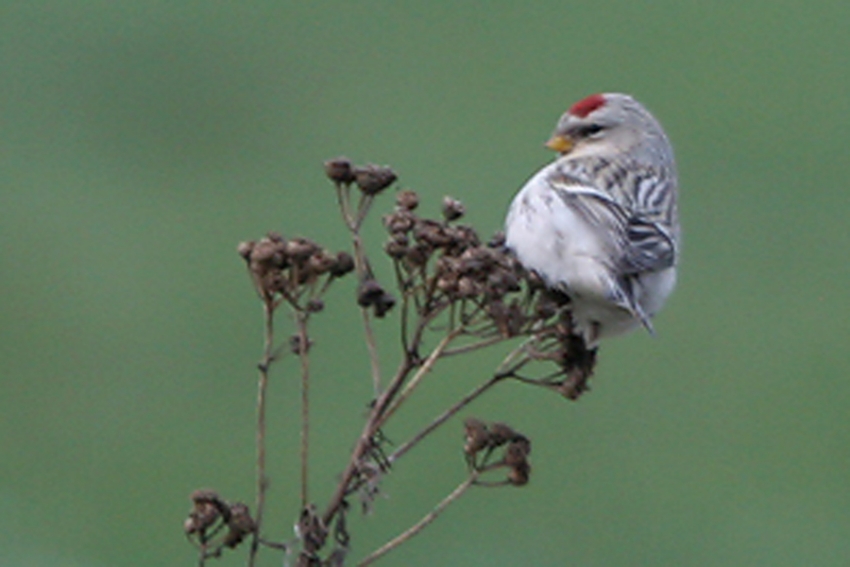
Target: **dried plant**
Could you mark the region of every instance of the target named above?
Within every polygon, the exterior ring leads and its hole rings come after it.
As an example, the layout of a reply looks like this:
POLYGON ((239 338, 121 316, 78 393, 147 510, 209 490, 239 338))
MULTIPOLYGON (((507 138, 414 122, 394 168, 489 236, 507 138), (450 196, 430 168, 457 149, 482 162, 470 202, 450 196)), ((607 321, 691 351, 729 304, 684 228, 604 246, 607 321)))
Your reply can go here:
MULTIPOLYGON (((341 217, 352 241, 352 252, 330 252, 312 240, 273 233, 238 246, 263 307, 265 336, 263 355, 258 365, 256 495, 253 517, 244 503, 229 503, 208 489, 192 493, 192 508, 184 526, 185 535, 199 548, 199 565, 248 540, 248 565, 253 565, 262 547, 284 553, 284 563, 299 566, 343 566, 348 559, 351 542, 345 521, 355 498, 364 510, 372 509, 382 479, 400 458, 486 391, 507 380, 543 387, 574 401, 587 390, 596 355, 572 329, 569 297, 546 289, 534 273, 526 273, 505 247, 500 233, 483 242, 475 228, 462 223, 466 209, 460 201, 446 196, 436 219, 419 215, 419 196, 411 190, 397 191, 393 210, 382 218, 388 237, 382 249, 396 276, 390 284, 378 282, 360 232, 376 199, 396 182, 397 176, 388 166, 356 166, 343 157, 325 162, 325 173, 334 185, 341 217), (364 338, 370 360, 374 399, 346 466, 321 509, 308 493, 310 356, 323 354, 313 351, 309 324, 312 316, 325 312, 323 297, 329 286, 351 274, 356 280, 356 302, 361 314, 364 338), (263 528, 267 482, 266 457, 266 393, 271 367, 282 350, 275 335, 275 315, 279 309, 289 310, 295 327, 285 346, 300 359, 301 379, 300 511, 294 515, 297 539, 279 544, 266 538, 263 528), (412 437, 389 452, 383 433, 391 420, 401 418, 400 410, 440 360, 499 345, 508 346, 499 365, 475 389, 451 404, 412 437), (401 348, 399 368, 387 380, 381 374, 374 324, 395 310, 401 348)), ((523 486, 529 481, 531 441, 505 423, 469 418, 464 421, 465 443, 461 449, 469 466, 464 480, 417 523, 355 564, 368 565, 418 533, 471 487, 523 486)))

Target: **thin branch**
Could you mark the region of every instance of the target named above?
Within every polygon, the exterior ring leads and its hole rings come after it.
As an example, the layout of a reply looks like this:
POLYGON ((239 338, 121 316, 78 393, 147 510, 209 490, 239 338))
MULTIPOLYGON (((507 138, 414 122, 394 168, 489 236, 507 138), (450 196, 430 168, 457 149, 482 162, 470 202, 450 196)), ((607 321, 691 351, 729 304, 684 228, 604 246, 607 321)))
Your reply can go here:
POLYGON ((358 204, 358 208, 356 216, 354 220, 354 225, 358 231, 367 216, 371 206, 374 201, 374 195, 363 195, 358 204))
POLYGON ((381 380, 379 358, 377 350, 377 344, 371 323, 371 317, 368 308, 361 308, 365 337, 369 354, 372 377, 374 397, 376 397, 380 394, 381 380))
POLYGON ((392 464, 441 425, 497 383, 507 377, 501 374, 497 374, 473 390, 452 406, 446 410, 437 417, 429 424, 410 439, 398 447, 394 452, 387 456, 387 461, 392 464))
POLYGON ((384 413, 378 421, 377 427, 382 426, 411 394, 424 377, 428 374, 450 343, 463 331, 463 327, 458 327, 447 334, 433 350, 414 376, 409 380, 403 389, 384 413))
POLYGON ((309 348, 309 338, 307 332, 307 314, 299 311, 296 316, 298 326, 299 348, 299 355, 301 366, 301 437, 300 441, 301 481, 301 505, 302 509, 308 504, 308 472, 309 440, 309 360, 308 352, 309 348))
POLYGON ((500 334, 495 335, 495 336, 482 340, 451 349, 446 349, 443 354, 443 356, 451 356, 464 354, 494 345, 506 340, 504 336, 500 334))
POLYGON ((274 329, 273 321, 276 304, 273 298, 266 297, 263 302, 264 312, 264 346, 262 359, 258 366, 259 372, 257 406, 257 426, 256 439, 257 451, 256 474, 257 492, 256 499, 255 524, 256 528, 253 535, 248 562, 249 567, 253 567, 260 542, 259 536, 262 523, 266 491, 268 484, 266 473, 266 404, 269 373, 269 368, 273 360, 273 351, 274 329))
MULTIPOLYGON (((372 274, 367 261, 361 237, 359 233, 360 227, 367 214, 373 200, 372 196, 363 196, 358 204, 358 209, 356 213, 352 211, 349 187, 337 184, 337 192, 340 209, 345 223, 351 234, 356 271, 361 281, 372 274)), ((366 341, 369 354, 373 383, 373 390, 376 397, 380 391, 381 376, 377 345, 372 328, 370 315, 367 308, 361 308, 366 341)))
POLYGON ((377 429, 376 424, 379 418, 397 392, 406 377, 415 366, 409 354, 402 361, 388 388, 382 392, 373 405, 369 418, 366 423, 354 448, 334 494, 322 518, 325 525, 330 525, 334 515, 340 507, 344 499, 351 481, 358 469, 359 462, 371 444, 371 440, 377 429))
POLYGON ((342 214, 344 223, 351 232, 355 229, 350 211, 350 186, 336 183, 336 189, 339 208, 342 214))
POLYGON ((429 424, 387 457, 387 461, 392 464, 441 425, 497 383, 508 377, 515 378, 513 373, 529 361, 528 356, 509 369, 509 366, 517 356, 525 353, 526 346, 532 339, 528 339, 511 351, 500 364, 493 376, 488 380, 473 390, 437 417, 429 424))
POLYGON ((453 502, 461 496, 474 484, 478 477, 478 473, 473 471, 467 479, 460 484, 433 509, 415 524, 398 536, 370 554, 358 563, 358 567, 364 567, 371 564, 378 559, 416 535, 431 523, 453 502))

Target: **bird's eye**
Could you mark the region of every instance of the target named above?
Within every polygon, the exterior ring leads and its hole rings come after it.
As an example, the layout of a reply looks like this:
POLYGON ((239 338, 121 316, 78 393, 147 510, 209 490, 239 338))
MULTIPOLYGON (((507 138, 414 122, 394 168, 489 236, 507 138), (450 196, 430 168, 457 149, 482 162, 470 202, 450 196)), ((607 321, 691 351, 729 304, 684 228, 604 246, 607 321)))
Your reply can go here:
POLYGON ((580 137, 592 137, 598 134, 604 130, 604 127, 599 124, 593 123, 582 127, 579 131, 580 137))

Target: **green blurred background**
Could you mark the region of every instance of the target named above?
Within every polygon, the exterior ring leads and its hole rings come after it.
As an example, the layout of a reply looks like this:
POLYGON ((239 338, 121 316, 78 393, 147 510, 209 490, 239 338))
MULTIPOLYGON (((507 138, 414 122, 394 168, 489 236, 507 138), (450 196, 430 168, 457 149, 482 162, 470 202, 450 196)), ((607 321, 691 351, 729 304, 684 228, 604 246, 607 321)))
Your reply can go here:
MULTIPOLYGON (((347 244, 320 163, 336 154, 392 165, 432 212, 446 193, 465 201, 471 222, 487 234, 499 228, 512 193, 551 155, 541 146, 559 115, 571 102, 598 90, 634 93, 662 120, 678 152, 685 245, 679 289, 657 323, 657 340, 640 333, 604 344, 593 392, 574 404, 536 389, 508 385, 481 400, 468 413, 507 421, 534 439, 532 484, 523 489, 473 490, 420 536, 385 559, 384 565, 781 566, 850 564, 850 396, 847 148, 850 111, 850 4, 844 1, 656 2, 249 2, 120 0, 79 2, 3 2, 0 6, 0 299, 0 564, 14 566, 194 565, 195 553, 180 533, 191 489, 212 486, 229 498, 253 502, 255 364, 261 351, 261 311, 234 246, 271 229, 316 237, 334 249, 347 244)), ((316 319, 312 492, 324 504, 359 429, 371 388, 349 281, 330 292, 327 311, 316 319)), ((425 513, 464 476, 459 425, 456 421, 400 462, 372 516, 352 520, 354 556, 359 558, 425 513)), ((276 366, 271 390, 269 535, 288 539, 297 509, 297 368, 290 358, 276 366)), ((388 436, 400 442, 451 401, 484 378, 501 355, 497 351, 441 366, 388 436)), ((387 369, 393 368, 393 320, 379 325, 387 369)), ((367 235, 375 248, 382 238, 376 214, 367 235)), ((244 565, 243 549, 219 564, 244 565)), ((262 565, 280 565, 280 557, 266 552, 262 565)))

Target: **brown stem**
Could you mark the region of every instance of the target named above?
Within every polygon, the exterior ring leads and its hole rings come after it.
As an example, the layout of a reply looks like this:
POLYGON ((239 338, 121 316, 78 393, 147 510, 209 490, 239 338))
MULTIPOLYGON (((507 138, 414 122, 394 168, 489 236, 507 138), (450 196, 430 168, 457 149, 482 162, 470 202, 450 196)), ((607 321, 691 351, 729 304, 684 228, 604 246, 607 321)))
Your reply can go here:
MULTIPOLYGON (((358 277, 361 281, 367 277, 371 277, 371 270, 368 264, 361 237, 359 233, 361 225, 368 211, 372 201, 372 196, 365 196, 360 200, 357 212, 352 211, 350 196, 350 188, 337 185, 339 205, 344 221, 351 235, 354 254, 355 267, 358 277)), ((361 308, 366 341, 369 354, 373 384, 373 388, 375 396, 379 394, 381 379, 377 345, 372 328, 370 315, 367 308, 361 308)))
POLYGON ((492 377, 472 391, 437 417, 428 425, 388 456, 387 461, 392 464, 437 428, 497 383, 506 378, 513 377, 512 372, 521 367, 529 360, 527 356, 517 364, 511 365, 516 358, 525 353, 526 347, 531 339, 525 341, 510 352, 500 364, 492 377))
POLYGON ((456 403, 434 419, 432 422, 399 447, 387 457, 387 461, 392 464, 441 425, 497 383, 507 376, 501 374, 497 374, 473 390, 456 403))
POLYGON ((299 311, 296 316, 298 325, 299 347, 299 356, 301 364, 301 443, 300 450, 301 472, 301 503, 302 509, 307 505, 308 497, 308 465, 309 443, 309 359, 308 355, 309 339, 307 332, 307 314, 299 311))
POLYGON ((345 498, 348 488, 358 469, 359 462, 371 444, 371 440, 377 430, 377 423, 389 404, 395 396, 407 376, 415 366, 410 356, 405 356, 400 366, 387 389, 376 399, 367 421, 352 452, 351 456, 328 506, 324 513, 323 518, 325 525, 329 525, 345 498))
POLYGON ((428 374, 448 346, 462 331, 462 327, 459 327, 448 333, 434 349, 422 365, 410 380, 406 384, 404 388, 394 400, 381 417, 378 422, 377 426, 381 427, 411 394, 424 377, 428 374))
POLYGON ((468 353, 479 349, 488 347, 499 343, 505 340, 504 336, 500 334, 472 343, 457 347, 453 349, 446 349, 443 354, 443 356, 451 356, 468 353))
POLYGON ((372 377, 374 396, 378 396, 380 392, 381 382, 380 367, 377 349, 377 345, 371 323, 371 319, 368 308, 361 308, 365 337, 369 354, 372 377))
POLYGON ((276 304, 273 298, 264 298, 264 346, 262 359, 258 366, 259 370, 257 405, 257 430, 256 435, 257 455, 256 472, 257 476, 256 483, 257 497, 256 495, 255 528, 250 549, 248 567, 253 567, 259 546, 259 536, 262 524, 266 490, 268 485, 266 473, 266 403, 269 374, 269 368, 273 360, 273 346, 274 334, 273 317, 276 304))
POLYGON ((401 545, 420 532, 431 523, 453 502, 461 496, 474 484, 479 474, 473 470, 468 478, 460 484, 435 507, 432 511, 427 514, 415 524, 395 538, 391 540, 378 549, 374 551, 358 563, 358 567, 364 567, 372 563, 390 551, 401 545))

